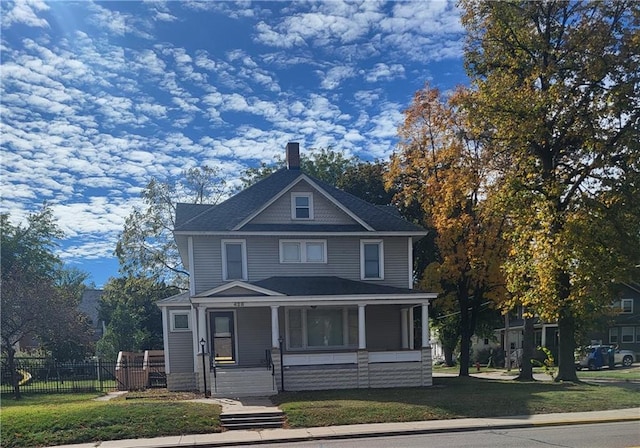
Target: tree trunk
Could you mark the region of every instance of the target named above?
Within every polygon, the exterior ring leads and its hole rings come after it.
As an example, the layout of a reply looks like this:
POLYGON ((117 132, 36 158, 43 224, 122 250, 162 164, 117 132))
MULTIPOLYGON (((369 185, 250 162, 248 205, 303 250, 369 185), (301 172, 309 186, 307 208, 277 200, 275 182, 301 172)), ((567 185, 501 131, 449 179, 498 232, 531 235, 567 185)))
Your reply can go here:
POLYGON ((443 346, 444 360, 444 362, 447 367, 451 367, 454 365, 453 356, 453 347, 443 346))
POLYGON ((527 316, 524 320, 523 342, 521 363, 519 376, 516 379, 520 381, 534 381, 531 359, 533 358, 534 350, 534 340, 535 336, 534 331, 534 325, 533 318, 527 316))
POLYGON ((15 363, 15 350, 9 345, 7 352, 7 367, 11 374, 11 381, 14 391, 14 397, 16 400, 21 399, 21 395, 19 381, 20 383, 20 378, 17 371, 15 363))
POLYGON ((461 338, 460 345, 460 357, 459 361, 460 365, 459 372, 459 376, 469 376, 469 371, 471 335, 469 332, 469 312, 468 308, 469 304, 468 293, 460 287, 458 290, 458 299, 461 313, 460 316, 460 334, 461 338))
POLYGON ((560 314, 558 321, 559 342, 558 353, 558 373, 554 381, 564 381, 577 382, 579 381, 576 373, 574 352, 575 348, 575 319, 569 310, 563 309, 560 314))

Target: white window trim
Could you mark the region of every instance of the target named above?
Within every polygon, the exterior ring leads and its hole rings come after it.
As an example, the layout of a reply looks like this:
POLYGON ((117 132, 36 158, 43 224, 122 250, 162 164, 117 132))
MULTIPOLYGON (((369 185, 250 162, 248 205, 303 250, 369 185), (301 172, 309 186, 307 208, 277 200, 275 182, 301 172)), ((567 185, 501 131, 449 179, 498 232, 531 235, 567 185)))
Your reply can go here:
POLYGON ((621 327, 620 334, 620 342, 623 343, 634 343, 635 341, 635 327, 631 326, 623 326, 625 327, 621 327), (630 333, 625 333, 625 329, 630 331, 630 333), (625 340, 625 336, 630 337, 628 340, 625 340))
POLYGON ((285 264, 298 264, 302 263, 325 264, 327 263, 327 240, 313 239, 295 240, 297 239, 283 239, 279 241, 279 255, 280 263, 285 264), (284 243, 295 243, 300 244, 300 261, 286 261, 284 258, 284 243), (306 245, 309 243, 323 244, 323 261, 309 261, 307 258, 307 249, 306 245))
POLYGON ((624 314, 629 314, 633 313, 633 308, 634 302, 633 304, 633 299, 622 299, 620 305, 620 312, 624 314), (629 311, 625 311, 624 308, 625 308, 624 305, 625 303, 629 303, 631 304, 630 309, 629 311))
POLYGON ((384 280, 384 244, 382 239, 361 239, 360 242, 360 258, 361 276, 361 280, 384 280), (365 244, 377 244, 379 247, 379 277, 366 277, 365 266, 365 249, 364 251, 365 244))
POLYGON ((350 309, 357 311, 357 307, 351 306, 337 307, 323 307, 323 309, 338 309, 342 311, 343 321, 343 345, 337 346, 308 346, 307 314, 308 308, 304 307, 288 307, 285 311, 285 324, 286 346, 287 350, 303 350, 307 351, 322 350, 328 350, 352 348, 357 347, 359 343, 349 344, 349 328, 348 313, 350 309), (302 347, 290 347, 290 336, 289 311, 291 310, 299 310, 301 314, 302 347))
POLYGON ((308 192, 291 192, 291 216, 292 220, 298 220, 306 221, 314 219, 313 194, 308 192), (309 202, 309 218, 298 218, 296 215, 296 197, 304 197, 308 198, 309 202))
POLYGON ((169 312, 170 318, 170 332, 186 332, 191 331, 191 318, 190 314, 191 314, 189 310, 173 310, 169 312), (187 328, 175 328, 175 315, 187 315, 187 328))
POLYGON ((242 280, 246 281, 248 278, 247 259, 246 244, 246 240, 242 239, 222 239, 221 242, 222 264, 222 277, 224 281, 237 280, 242 280), (226 244, 230 244, 241 244, 242 264, 242 268, 243 274, 242 279, 229 279, 227 271, 227 261, 226 244))

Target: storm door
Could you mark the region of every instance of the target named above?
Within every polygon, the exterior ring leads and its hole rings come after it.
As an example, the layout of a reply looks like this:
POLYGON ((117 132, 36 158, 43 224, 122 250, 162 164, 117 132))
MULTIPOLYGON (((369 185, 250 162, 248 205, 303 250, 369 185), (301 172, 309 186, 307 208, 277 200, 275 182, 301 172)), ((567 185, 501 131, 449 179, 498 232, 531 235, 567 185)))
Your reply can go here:
POLYGON ((213 351, 216 364, 234 364, 237 362, 236 355, 235 317, 233 311, 215 311, 210 313, 211 331, 211 339, 213 342, 213 351))

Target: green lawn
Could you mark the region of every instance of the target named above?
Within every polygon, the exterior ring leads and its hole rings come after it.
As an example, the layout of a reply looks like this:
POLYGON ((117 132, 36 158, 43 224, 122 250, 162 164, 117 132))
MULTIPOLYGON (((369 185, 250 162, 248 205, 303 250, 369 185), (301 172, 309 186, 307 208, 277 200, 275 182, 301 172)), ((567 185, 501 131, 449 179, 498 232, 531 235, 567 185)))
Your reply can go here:
POLYGON ((373 390, 356 390, 284 393, 277 396, 276 401, 286 414, 290 427, 322 426, 367 423, 393 422, 476 417, 489 417, 564 412, 573 412, 636 407, 640 402, 640 390, 610 385, 599 385, 541 382, 519 382, 474 378, 444 377, 434 379, 434 387, 418 389, 408 388, 373 390))
POLYGON ((109 401, 97 401, 93 400, 99 394, 27 394, 19 401, 3 397, 0 415, 2 421, 1 442, 3 447, 30 447, 48 445, 55 445, 157 436, 217 432, 221 430, 219 423, 220 407, 216 405, 195 403, 165 398, 117 399, 109 401))
MULTIPOLYGON (((480 378, 434 377, 434 386, 429 388, 368 389, 312 392, 284 392, 272 399, 285 411, 290 428, 349 424, 537 414, 542 413, 588 411, 635 407, 640 404, 640 388, 633 384, 628 388, 623 380, 620 385, 575 384, 546 382, 521 382, 480 378)), ((96 394, 27 394, 19 401, 3 397, 0 417, 2 424, 0 438, 3 447, 28 447, 195 433, 220 432, 218 405, 187 402, 193 394, 173 394, 160 389, 144 392, 129 393, 122 397, 108 401, 95 401, 96 394)))
MULTIPOLYGON (((602 368, 601 370, 591 371, 584 369, 576 372, 578 377, 581 381, 597 380, 607 380, 640 381, 640 367, 635 366, 630 368, 618 367, 614 369, 602 368)), ((496 368, 488 368, 481 366, 481 373, 492 372, 502 373, 505 376, 514 375, 518 375, 518 369, 513 369, 509 372, 504 369, 496 368)), ((453 374, 457 375, 459 372, 459 366, 450 367, 440 366, 435 366, 433 369, 434 374, 440 373, 453 374)), ((537 374, 544 374, 544 368, 535 367, 532 371, 537 374)), ((476 369, 473 365, 469 370, 470 374, 476 374, 476 369)))

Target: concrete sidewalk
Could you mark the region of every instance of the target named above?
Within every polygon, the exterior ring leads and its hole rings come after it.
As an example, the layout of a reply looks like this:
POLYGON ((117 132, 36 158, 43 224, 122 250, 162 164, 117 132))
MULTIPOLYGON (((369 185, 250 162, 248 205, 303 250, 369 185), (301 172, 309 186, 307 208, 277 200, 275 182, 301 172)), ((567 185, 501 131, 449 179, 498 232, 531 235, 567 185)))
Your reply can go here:
POLYGON ((291 429, 241 430, 210 434, 203 434, 97 442, 63 446, 67 448, 134 448, 213 447, 243 445, 254 445, 281 442, 296 442, 313 440, 342 439, 396 435, 420 434, 498 429, 521 428, 544 426, 586 424, 631 421, 640 421, 640 407, 629 409, 589 412, 546 414, 492 418, 475 418, 394 423, 368 424, 291 429))

